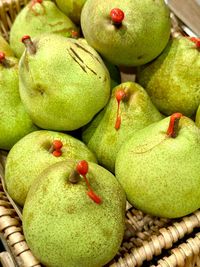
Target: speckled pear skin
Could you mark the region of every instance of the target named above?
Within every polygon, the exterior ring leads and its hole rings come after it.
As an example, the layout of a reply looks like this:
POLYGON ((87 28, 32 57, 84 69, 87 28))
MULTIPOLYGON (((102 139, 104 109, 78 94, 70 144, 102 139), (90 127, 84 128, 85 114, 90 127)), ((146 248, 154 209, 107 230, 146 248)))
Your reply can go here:
POLYGON ((55 35, 46 35, 34 41, 37 51, 35 55, 32 55, 26 50, 20 61, 20 93, 22 101, 35 124, 42 128, 61 131, 68 131, 75 130, 87 124, 106 104, 110 96, 110 76, 108 71, 100 57, 95 50, 85 44, 81 44, 77 40, 55 35))
POLYGON ((9 45, 4 38, 0 35, 0 51, 5 53, 6 56, 13 57, 14 55, 9 45))
POLYGON ((196 111, 200 102, 200 78, 199 74, 200 66, 200 53, 193 42, 184 37, 180 37, 175 39, 171 39, 168 45, 161 55, 154 61, 150 64, 143 67, 139 70, 138 77, 138 81, 146 90, 154 103, 160 111, 167 115, 170 115, 175 112, 180 112, 189 117, 195 114, 196 111))
POLYGON ((194 211, 200 207, 200 131, 196 126, 193 121, 186 117, 181 118, 179 124, 179 132, 177 138, 171 138, 166 135, 170 119, 167 117, 161 121, 153 124, 135 133, 132 137, 121 149, 116 160, 116 176, 126 192, 127 198, 130 203, 142 211, 161 217, 175 218, 184 216, 194 211))
POLYGON ((89 163, 89 171, 87 177, 95 193, 101 197, 102 203, 99 205, 88 197, 86 184, 83 179, 77 184, 71 184, 68 180, 69 175, 76 166, 74 162, 64 161, 53 165, 44 171, 33 184, 29 192, 23 211, 23 228, 25 237, 28 244, 31 249, 40 262, 49 267, 101 267, 111 260, 116 254, 121 244, 124 232, 125 210, 125 205, 126 201, 124 191, 114 176, 105 169, 98 165, 93 163, 89 163))
POLYGON ((87 144, 90 149, 96 154, 98 161, 101 164, 109 170, 114 172, 115 164, 116 157, 122 145, 137 131, 145 127, 154 122, 161 120, 163 117, 156 108, 155 108, 145 90, 138 84, 130 82, 126 82, 119 85, 112 90, 112 94, 110 100, 108 104, 102 112, 103 114, 98 116, 83 132, 83 139, 87 144), (117 101, 115 97, 115 92, 120 89, 125 89, 128 91, 129 97, 128 101, 122 101, 120 105, 121 125, 119 130, 115 130, 115 123, 117 115, 117 101))
MULTIPOLYGON (((110 76, 111 85, 111 89, 112 89, 118 85, 120 84, 121 80, 120 72, 118 67, 109 62, 105 59, 103 59, 103 61, 109 72, 110 76)), ((90 48, 90 52, 93 53, 93 48, 90 46, 88 44, 86 40, 87 39, 81 38, 79 38, 78 41, 80 44, 84 44, 88 45, 88 51, 90 48)))
POLYGON ((86 1, 87 0, 56 0, 56 3, 60 10, 65 14, 74 22, 77 24, 80 24, 80 19, 81 13, 83 6, 86 1))
POLYGON ((144 64, 150 61, 159 55, 163 50, 167 44, 170 34, 170 29, 171 25, 170 22, 169 11, 163 0, 158 0, 154 1, 150 0, 123 0, 125 1, 117 0, 87 0, 83 8, 81 15, 81 25, 84 36, 89 44, 93 47, 109 61, 115 65, 132 66, 136 66, 144 64), (109 13, 114 8, 118 8, 122 10, 125 16, 121 26, 117 27, 112 23, 109 13))
POLYGON ((28 192, 32 183, 43 170, 54 163, 62 161, 68 159, 85 159, 89 161, 96 162, 96 158, 92 152, 88 149, 84 143, 77 139, 67 134, 50 131, 40 130, 41 131, 36 131, 26 136, 13 146, 8 155, 6 164, 5 173, 5 181, 8 193, 12 198, 15 201, 20 205, 23 206, 28 192), (62 151, 62 155, 59 157, 55 157, 49 150, 54 140, 61 140, 63 144, 62 151))
POLYGON ((11 28, 10 35, 10 44, 12 49, 17 57, 20 58, 22 55, 24 50, 24 46, 22 42, 21 43, 21 38, 25 35, 30 35, 32 38, 45 33, 53 33, 67 37, 71 37, 71 31, 73 30, 77 31, 77 28, 73 22, 59 10, 53 2, 49 1, 43 1, 42 4, 38 3, 34 4, 32 0, 18 15, 15 20, 11 28))
POLYGON ((200 128, 200 106, 199 106, 196 113, 195 122, 198 128, 200 128))
POLYGON ((0 97, 1 101, 0 110, 0 149, 8 150, 19 140, 24 136, 29 133, 37 129, 34 125, 30 117, 26 111, 21 101, 19 94, 19 87, 18 80, 19 82, 18 67, 18 59, 10 57, 5 59, 9 60, 10 67, 5 67, 0 62, 0 97))

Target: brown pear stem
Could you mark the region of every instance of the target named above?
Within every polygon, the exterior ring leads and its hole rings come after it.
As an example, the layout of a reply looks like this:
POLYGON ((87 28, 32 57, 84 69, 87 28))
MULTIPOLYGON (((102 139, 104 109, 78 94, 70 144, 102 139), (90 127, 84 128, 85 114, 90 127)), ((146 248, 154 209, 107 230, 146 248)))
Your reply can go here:
POLYGON ((70 175, 68 181, 73 184, 77 184, 80 180, 80 176, 78 172, 75 170, 73 170, 70 175))
POLYGON ((170 117, 170 121, 169 126, 167 131, 167 135, 170 137, 175 138, 178 136, 179 125, 179 121, 180 119, 183 115, 180 113, 175 113, 170 117))
POLYGON ((31 36, 24 36, 22 39, 22 41, 27 49, 31 55, 32 55, 36 54, 37 50, 36 52, 36 47, 34 43, 32 41, 30 37, 31 36))
POLYGON ((5 53, 1 52, 0 53, 0 64, 6 68, 9 68, 13 66, 13 64, 11 64, 11 62, 6 58, 5 53))

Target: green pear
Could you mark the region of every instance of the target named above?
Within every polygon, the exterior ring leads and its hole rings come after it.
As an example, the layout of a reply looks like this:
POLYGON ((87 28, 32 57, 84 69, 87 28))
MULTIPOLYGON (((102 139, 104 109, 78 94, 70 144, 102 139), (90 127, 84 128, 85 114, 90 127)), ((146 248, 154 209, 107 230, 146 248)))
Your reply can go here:
POLYGON ((200 129, 200 106, 199 106, 196 113, 196 117, 195 120, 196 124, 200 129))
POLYGON ((171 26, 169 9, 166 5, 164 0, 158 0, 154 1, 150 0, 123 0, 125 1, 117 0, 87 0, 83 8, 81 15, 81 25, 84 36, 88 43, 98 51, 102 56, 115 65, 132 66, 136 66, 144 64, 152 60, 160 54, 166 46, 169 39, 171 26))
POLYGON ((19 88, 18 61, 16 58, 10 57, 6 57, 4 52, 0 52, 0 97, 1 101, 0 110, 0 149, 8 150, 20 139, 27 134, 37 129, 33 124, 31 118, 27 113, 21 101, 19 93, 19 88))
POLYGON ((144 89, 138 84, 131 82, 127 82, 119 85, 112 90, 112 95, 109 102, 105 108, 102 115, 98 115, 92 122, 83 132, 83 139, 91 150, 96 154, 99 163, 111 171, 114 172, 116 157, 121 147, 128 139, 132 137, 133 133, 163 118, 162 116, 154 106, 144 89), (117 98, 121 96, 121 100, 117 98))
POLYGON ((183 116, 179 113, 175 113, 170 117, 168 117, 141 130, 134 134, 131 139, 122 146, 116 160, 116 176, 126 192, 127 198, 130 203, 142 211, 158 216, 172 218, 181 217, 193 212, 200 207, 200 141, 200 129, 198 129, 193 121, 188 118, 183 116))
POLYGON ((144 66, 139 69, 138 77, 138 81, 146 90, 151 97, 152 101, 161 112, 167 115, 171 115, 173 113, 178 111, 189 117, 195 114, 196 111, 200 102, 200 77, 199 73, 200 65, 200 54, 195 42, 185 37, 179 37, 174 39, 171 39, 168 45, 161 55, 153 62, 144 66))
POLYGON ((56 3, 61 11, 67 15, 71 20, 77 24, 81 23, 80 22, 80 19, 81 13, 83 6, 86 1, 87 0, 56 0, 56 3))
POLYGON ((40 262, 46 266, 51 267, 99 267, 103 266, 111 260, 116 254, 121 244, 123 238, 125 226, 125 206, 126 200, 124 192, 122 188, 114 176, 105 169, 94 163, 83 161, 77 163, 73 161, 65 161, 55 164, 44 170, 32 185, 26 200, 23 211, 23 229, 26 240, 31 250, 40 262))
POLYGON ((10 44, 12 49, 17 57, 20 58, 24 51, 24 47, 21 42, 21 38, 25 35, 29 35, 35 37, 44 33, 53 33, 61 35, 67 37, 71 37, 74 30, 77 32, 77 28, 72 21, 59 10, 53 2, 49 1, 42 1, 32 0, 18 15, 15 20, 11 28, 10 35, 10 44))
POLYGON ((28 192, 32 183, 40 173, 47 167, 55 163, 68 159, 81 159, 85 158, 89 161, 96 162, 96 159, 92 152, 88 149, 84 143, 80 141, 69 135, 63 133, 50 131, 40 130, 42 131, 36 131, 27 135, 15 144, 10 151, 8 155, 5 170, 5 181, 8 193, 12 198, 15 201, 20 205, 23 206, 28 192), (61 147, 59 149, 55 146, 58 145, 61 147))
POLYGON ((4 38, 0 35, 0 51, 6 53, 4 54, 8 57, 13 57, 14 55, 9 45, 4 38))
POLYGON ((71 131, 79 128, 88 123, 106 104, 110 96, 110 77, 108 71, 100 57, 94 49, 85 44, 81 44, 77 40, 51 34, 53 35, 46 35, 32 41, 29 39, 24 40, 24 44, 28 46, 20 61, 20 94, 22 101, 35 124, 42 128, 61 131, 71 131))

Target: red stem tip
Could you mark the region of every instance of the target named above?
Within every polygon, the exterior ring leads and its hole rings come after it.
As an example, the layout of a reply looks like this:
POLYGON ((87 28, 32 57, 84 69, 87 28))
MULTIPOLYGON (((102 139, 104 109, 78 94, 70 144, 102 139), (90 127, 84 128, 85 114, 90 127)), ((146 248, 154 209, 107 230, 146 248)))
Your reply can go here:
POLYGON ((110 12, 110 16, 113 23, 116 24, 121 24, 124 18, 124 13, 121 9, 117 8, 113 8, 110 12))
POLYGON ((190 37, 189 39, 193 42, 195 43, 197 48, 200 48, 200 38, 194 37, 190 37))
POLYGON ((53 142, 53 146, 55 150, 60 150, 63 146, 63 145, 62 141, 58 140, 54 140, 53 142))
POLYGON ((88 165, 87 161, 83 160, 81 161, 77 164, 76 169, 79 174, 84 176, 85 175, 88 173, 88 165))
POLYGON ((23 36, 21 40, 23 43, 27 40, 31 40, 31 37, 28 35, 24 35, 26 36, 23 36))
POLYGON ((5 58, 5 53, 4 52, 0 52, 0 61, 3 61, 5 58))

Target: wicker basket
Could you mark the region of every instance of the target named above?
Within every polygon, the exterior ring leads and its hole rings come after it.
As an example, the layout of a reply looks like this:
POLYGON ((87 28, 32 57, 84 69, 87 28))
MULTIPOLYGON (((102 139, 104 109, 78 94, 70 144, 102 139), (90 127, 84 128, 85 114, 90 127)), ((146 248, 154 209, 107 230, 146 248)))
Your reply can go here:
MULTIPOLYGON (((186 217, 176 220, 172 220, 154 217, 143 213, 130 206, 127 206, 126 221, 127 228, 122 245, 118 253, 112 261, 106 266, 113 267, 155 266, 162 267, 174 267, 178 266, 193 267, 200 267, 200 232, 198 231, 200 226, 200 210, 186 217)), ((0 253, 0 258, 1 262, 4 267, 14 267, 18 266, 27 267, 37 267, 41 266, 28 247, 24 238, 21 220, 21 212, 5 190, 3 177, 4 175, 4 168, 6 157, 6 153, 0 150, 0 237, 7 251, 0 253)), ((8 41, 9 35, 9 30, 16 16, 24 5, 29 1, 27 0, 0 0, 0 31, 8 41)))

